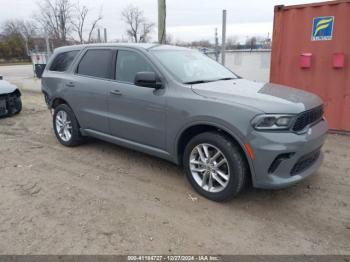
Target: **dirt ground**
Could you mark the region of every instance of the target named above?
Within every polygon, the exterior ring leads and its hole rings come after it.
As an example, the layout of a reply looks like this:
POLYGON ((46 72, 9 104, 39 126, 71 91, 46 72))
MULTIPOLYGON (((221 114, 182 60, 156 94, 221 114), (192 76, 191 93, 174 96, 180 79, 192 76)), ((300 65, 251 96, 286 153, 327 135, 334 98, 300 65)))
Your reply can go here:
POLYGON ((196 254, 350 254, 350 136, 330 135, 324 149, 326 157, 323 166, 316 175, 293 187, 277 191, 256 190, 252 189, 230 202, 221 204, 204 199, 194 192, 178 167, 165 161, 110 144, 93 140, 78 148, 65 148, 58 143, 53 133, 50 113, 46 108, 40 93, 26 91, 23 95, 24 109, 20 115, 0 120, 0 254, 196 254))

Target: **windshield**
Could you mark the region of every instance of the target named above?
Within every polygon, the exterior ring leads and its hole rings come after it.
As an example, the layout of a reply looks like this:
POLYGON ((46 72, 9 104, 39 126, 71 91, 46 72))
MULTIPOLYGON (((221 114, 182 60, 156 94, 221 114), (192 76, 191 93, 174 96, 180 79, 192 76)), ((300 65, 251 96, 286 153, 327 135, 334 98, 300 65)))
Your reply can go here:
POLYGON ((209 82, 213 81, 233 79, 237 78, 237 76, 229 70, 217 62, 207 56, 203 54, 198 51, 192 50, 152 50, 152 52, 155 56, 168 71, 178 80, 183 83, 187 84, 191 84, 209 82))

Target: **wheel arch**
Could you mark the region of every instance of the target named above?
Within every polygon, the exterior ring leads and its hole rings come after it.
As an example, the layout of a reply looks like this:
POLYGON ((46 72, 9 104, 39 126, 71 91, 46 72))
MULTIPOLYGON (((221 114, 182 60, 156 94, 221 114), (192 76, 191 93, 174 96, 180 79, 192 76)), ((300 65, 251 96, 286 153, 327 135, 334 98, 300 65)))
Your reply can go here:
POLYGON ((211 131, 218 132, 226 136, 240 148, 244 156, 252 178, 253 180, 254 172, 253 165, 249 153, 246 148, 244 141, 241 140, 237 134, 234 133, 227 128, 223 126, 213 123, 204 123, 199 122, 188 126, 181 131, 176 142, 176 147, 175 151, 176 155, 176 162, 182 166, 182 159, 186 145, 193 137, 201 133, 211 131))
POLYGON ((19 89, 17 88, 18 89, 14 89, 16 90, 12 93, 18 96, 19 97, 21 97, 21 93, 19 89))
POLYGON ((75 113, 73 109, 67 101, 67 100, 64 99, 60 97, 55 97, 51 102, 49 106, 51 109, 55 109, 58 106, 64 104, 68 106, 73 113, 75 117, 78 124, 79 128, 81 127, 80 122, 75 113))
POLYGON ((68 102, 64 99, 60 97, 57 97, 51 100, 53 101, 50 103, 50 107, 53 108, 53 109, 62 104, 65 104, 71 108, 68 102))

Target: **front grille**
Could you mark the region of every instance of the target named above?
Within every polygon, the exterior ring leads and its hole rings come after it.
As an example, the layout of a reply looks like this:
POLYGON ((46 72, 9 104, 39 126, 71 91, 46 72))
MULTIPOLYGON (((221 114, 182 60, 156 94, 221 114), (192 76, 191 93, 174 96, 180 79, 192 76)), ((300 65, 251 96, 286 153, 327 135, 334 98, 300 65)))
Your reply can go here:
POLYGON ((304 112, 299 115, 296 120, 293 127, 293 131, 298 132, 299 132, 305 129, 305 127, 309 125, 317 122, 321 120, 323 116, 324 110, 323 111, 323 106, 320 106, 315 108, 304 112))
POLYGON ((301 173, 310 167, 316 162, 319 157, 321 153, 321 149, 320 148, 300 158, 296 164, 294 166, 291 171, 291 175, 296 175, 301 173))

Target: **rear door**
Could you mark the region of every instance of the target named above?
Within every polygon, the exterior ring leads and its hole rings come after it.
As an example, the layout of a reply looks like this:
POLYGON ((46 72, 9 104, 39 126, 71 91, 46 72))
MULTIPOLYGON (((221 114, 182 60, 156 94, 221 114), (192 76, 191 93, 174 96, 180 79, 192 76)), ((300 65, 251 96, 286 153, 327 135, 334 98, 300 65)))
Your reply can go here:
POLYGON ((117 55, 117 59, 115 72, 116 82, 114 86, 110 88, 108 96, 108 102, 110 114, 110 132, 114 136, 160 149, 165 149, 165 130, 166 110, 165 89, 157 89, 142 87, 134 85, 134 79, 137 72, 142 72, 149 71, 156 72, 159 76, 159 73, 145 55, 138 51, 130 49, 119 49, 117 55))
POLYGON ((71 85, 72 95, 74 98, 73 109, 76 114, 81 127, 85 129, 89 129, 105 133, 109 133, 108 118, 107 93, 108 95, 110 89, 115 85, 114 81, 115 61, 116 51, 112 49, 100 48, 92 48, 86 50, 78 64, 72 77, 71 81, 66 84, 71 85))

